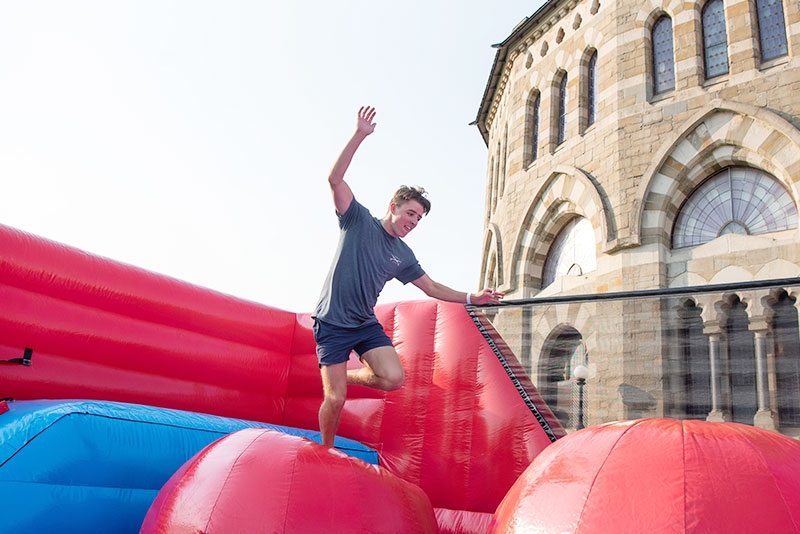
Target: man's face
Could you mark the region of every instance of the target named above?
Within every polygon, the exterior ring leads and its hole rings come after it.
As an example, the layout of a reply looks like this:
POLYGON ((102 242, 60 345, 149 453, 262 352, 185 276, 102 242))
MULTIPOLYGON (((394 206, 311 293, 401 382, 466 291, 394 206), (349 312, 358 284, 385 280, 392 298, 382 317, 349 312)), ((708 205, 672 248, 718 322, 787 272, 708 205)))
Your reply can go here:
POLYGON ((396 237, 404 237, 412 230, 416 227, 424 214, 424 210, 421 204, 414 200, 409 200, 401 204, 392 203, 390 207, 392 215, 391 220, 391 226, 396 237))

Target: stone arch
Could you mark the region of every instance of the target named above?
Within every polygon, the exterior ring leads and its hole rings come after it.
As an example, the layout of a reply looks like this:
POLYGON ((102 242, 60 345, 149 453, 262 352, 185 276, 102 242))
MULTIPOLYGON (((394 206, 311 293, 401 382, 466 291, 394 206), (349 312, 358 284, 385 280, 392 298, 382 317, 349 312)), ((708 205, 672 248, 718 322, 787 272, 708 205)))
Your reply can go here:
POLYGON ((572 370, 578 365, 587 365, 588 354, 582 333, 571 324, 561 323, 556 326, 547 336, 541 348, 541 356, 536 370, 538 390, 556 416, 567 426, 575 426, 571 419, 573 412, 571 402, 573 395, 574 384, 572 380, 572 370))
POLYGON ((484 259, 480 274, 481 287, 487 287, 492 286, 500 288, 504 287, 503 251, 502 242, 502 238, 498 226, 491 222, 487 227, 484 233, 483 246, 483 252, 482 256, 484 259))
POLYGON ((787 121, 769 110, 722 100, 716 100, 677 128, 671 141, 664 144, 644 173, 635 198, 642 200, 634 217, 631 239, 634 244, 658 243, 668 247, 674 221, 680 208, 694 189, 714 172, 731 165, 744 165, 760 169, 770 174, 786 187, 795 202, 800 198, 800 132, 787 121))
POLYGON ((555 169, 534 196, 527 209, 513 246, 513 254, 509 267, 511 271, 508 278, 511 289, 522 288, 540 288, 542 271, 549 246, 559 231, 569 219, 578 216, 588 219, 593 226, 598 251, 607 250, 615 233, 611 210, 606 208, 608 200, 594 180, 586 173, 578 168, 562 166, 555 169))
POLYGON ((771 320, 774 319, 774 312, 773 307, 784 297, 792 301, 793 304, 797 302, 800 297, 800 288, 793 286, 770 288, 768 292, 760 298, 760 305, 767 320, 771 320))
POLYGON ((734 265, 729 265, 720 270, 713 276, 709 282, 711 284, 721 284, 752 280, 753 278, 751 273, 746 269, 740 266, 734 265))
MULTIPOLYGON (((591 89, 589 85, 590 77, 590 61, 593 56, 597 56, 595 60, 599 62, 599 52, 595 46, 587 45, 581 52, 578 75, 579 79, 578 101, 579 115, 579 134, 582 136, 590 125, 590 110, 588 109, 590 93, 591 89)), ((594 100, 593 104, 595 108, 595 121, 597 117, 596 112, 599 102, 599 85, 593 95, 594 100)), ((595 74, 599 74, 599 67, 596 67, 595 74)), ((597 86, 597 79, 593 80, 597 86)))
POLYGON ((648 34, 654 22, 663 15, 667 15, 674 20, 677 13, 683 9, 684 3, 679 0, 655 0, 644 4, 640 10, 636 14, 636 22, 643 32, 648 34))
POLYGON ((777 258, 770 261, 760 267, 760 268, 752 278, 758 280, 765 279, 794 278, 800 278, 800 265, 782 258, 777 258))

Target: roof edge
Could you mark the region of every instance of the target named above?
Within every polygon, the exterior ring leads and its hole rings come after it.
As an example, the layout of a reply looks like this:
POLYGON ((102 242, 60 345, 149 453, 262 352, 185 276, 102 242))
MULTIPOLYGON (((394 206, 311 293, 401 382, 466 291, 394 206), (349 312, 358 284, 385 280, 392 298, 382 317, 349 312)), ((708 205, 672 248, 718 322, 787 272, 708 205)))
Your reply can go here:
POLYGON ((469 124, 476 125, 488 148, 489 134, 486 122, 498 83, 505 67, 509 49, 517 42, 530 30, 541 22, 545 15, 554 9, 559 0, 547 0, 531 15, 524 18, 513 28, 509 36, 499 43, 491 46, 497 50, 475 120, 469 124))

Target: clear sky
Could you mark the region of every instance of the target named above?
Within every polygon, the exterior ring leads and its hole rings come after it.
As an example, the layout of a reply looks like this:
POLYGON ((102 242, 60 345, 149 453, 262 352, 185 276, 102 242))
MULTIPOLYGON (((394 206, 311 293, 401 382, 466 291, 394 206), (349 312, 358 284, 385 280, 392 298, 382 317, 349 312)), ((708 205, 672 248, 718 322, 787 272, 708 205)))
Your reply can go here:
MULTIPOLYGON (((384 215, 391 193, 400 185, 421 185, 428 190, 433 210, 406 239, 430 277, 458 290, 478 290, 484 215, 487 150, 474 121, 496 52, 490 45, 503 41, 523 18, 533 13, 544 1, 345 1, 37 0, 0 3, 0 223, 106 257, 246 299, 297 312, 312 311, 336 245, 338 230, 326 178, 331 166, 354 129, 359 105, 377 107, 377 130, 362 145, 346 177, 358 199, 378 217, 384 215)), ((394 281, 387 286, 378 302, 425 298, 417 288, 394 281)))

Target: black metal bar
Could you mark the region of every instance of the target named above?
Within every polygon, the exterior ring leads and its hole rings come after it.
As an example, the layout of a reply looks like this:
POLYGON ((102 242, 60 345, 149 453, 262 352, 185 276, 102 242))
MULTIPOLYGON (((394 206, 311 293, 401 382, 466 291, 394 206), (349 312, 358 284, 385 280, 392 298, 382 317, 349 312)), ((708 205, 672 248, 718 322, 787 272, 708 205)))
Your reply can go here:
POLYGON ((584 378, 577 378, 576 380, 579 391, 578 413, 576 429, 581 429, 585 428, 584 415, 584 390, 586 379, 584 378))
POLYGON ((528 305, 541 305, 565 303, 616 300, 673 296, 687 294, 726 292, 732 292, 773 287, 800 286, 800 277, 762 280, 720 284, 710 284, 699 286, 689 286, 603 293, 590 294, 562 295, 548 297, 506 300, 501 300, 498 304, 480 305, 467 305, 467 309, 528 305))
POLYGON ((511 367, 492 337, 481 322, 473 310, 468 310, 469 315, 482 335, 489 345, 501 364, 526 405, 552 443, 559 438, 539 410, 511 367))

